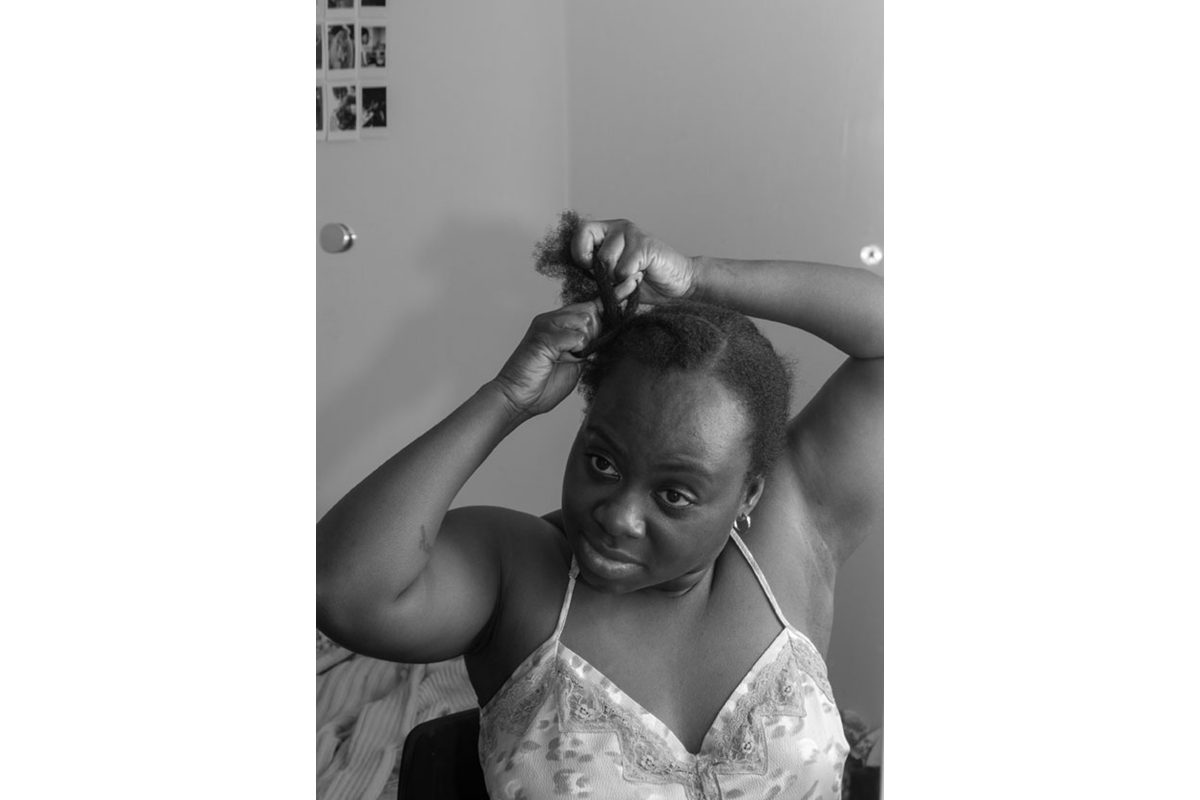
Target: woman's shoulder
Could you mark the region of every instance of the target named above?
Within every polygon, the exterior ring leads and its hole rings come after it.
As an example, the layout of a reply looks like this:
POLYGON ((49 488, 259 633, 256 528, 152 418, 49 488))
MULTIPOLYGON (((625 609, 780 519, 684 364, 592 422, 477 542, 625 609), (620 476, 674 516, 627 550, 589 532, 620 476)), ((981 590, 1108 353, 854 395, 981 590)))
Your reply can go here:
POLYGON ((752 514, 752 527, 742 537, 763 573, 789 621, 807 635, 823 650, 832 625, 833 595, 838 566, 838 561, 822 526, 828 524, 821 509, 815 505, 785 459, 781 459, 768 480, 762 497, 752 514))
POLYGON ((564 585, 571 565, 572 554, 564 531, 561 508, 535 518, 531 518, 530 523, 521 530, 520 536, 523 547, 527 549, 527 553, 545 572, 555 586, 564 585))
MULTIPOLYGON (((554 530, 561 542, 563 547, 566 547, 565 525, 563 519, 563 513, 561 509, 557 509, 541 516, 540 519, 549 524, 554 530)), ((567 552, 570 552, 568 547, 567 552)))
POLYGON ((805 407, 789 424, 783 462, 812 515, 817 519, 819 532, 832 550, 837 563, 843 563, 866 537, 882 531, 884 490, 883 459, 883 424, 884 376, 883 359, 847 358, 805 407))
POLYGON ((447 518, 481 531, 486 531, 492 535, 523 540, 546 539, 550 541, 562 538, 565 547, 565 539, 562 533, 562 511, 558 510, 539 516, 507 507, 483 505, 459 506, 447 512, 447 518))
POLYGON ((468 656, 468 666, 476 690, 482 703, 493 695, 517 666, 553 632, 569 578, 571 554, 561 527, 561 515, 556 512, 539 517, 505 509, 475 507, 467 512, 485 516, 491 523, 502 572, 501 593, 490 632, 483 647, 468 656))
POLYGON ((561 575, 564 582, 570 565, 570 550, 562 530, 561 511, 555 511, 540 517, 524 512, 497 506, 462 506, 448 512, 446 521, 457 528, 470 530, 473 536, 483 540, 479 545, 491 548, 506 584, 515 576, 520 583, 542 573, 548 577, 561 575))

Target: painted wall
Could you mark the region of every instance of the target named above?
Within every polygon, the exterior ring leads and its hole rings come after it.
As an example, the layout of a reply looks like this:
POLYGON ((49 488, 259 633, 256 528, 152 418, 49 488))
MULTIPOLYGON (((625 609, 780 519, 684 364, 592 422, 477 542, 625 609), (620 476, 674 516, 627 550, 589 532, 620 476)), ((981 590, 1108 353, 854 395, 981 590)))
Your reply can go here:
MULTIPOLYGON (((562 4, 553 0, 510 0, 504 4, 410 0, 389 4, 388 31, 389 139, 317 143, 317 225, 340 220, 355 229, 359 240, 349 252, 334 257, 317 250, 317 510, 318 517, 359 480, 495 374, 538 310, 552 306, 556 289, 531 269, 531 247, 567 203, 564 15, 562 4)), ((527 426, 508 439, 468 485, 460 499, 468 503, 503 503, 531 511, 557 508, 559 471, 573 415, 566 411, 540 426, 527 426)))
MULTIPOLYGON (((751 258, 793 258, 857 265, 863 244, 883 244, 883 0, 835 0, 720 2, 712 0, 570 2, 567 23, 570 200, 584 216, 631 218, 685 253, 751 258)), ((848 562, 839 580, 829 666, 838 704, 876 723, 882 722, 883 541, 866 543, 848 562)), ((838 352, 819 340, 774 324, 762 326, 781 351, 795 359, 799 381, 797 405, 806 402, 842 360, 838 352)))

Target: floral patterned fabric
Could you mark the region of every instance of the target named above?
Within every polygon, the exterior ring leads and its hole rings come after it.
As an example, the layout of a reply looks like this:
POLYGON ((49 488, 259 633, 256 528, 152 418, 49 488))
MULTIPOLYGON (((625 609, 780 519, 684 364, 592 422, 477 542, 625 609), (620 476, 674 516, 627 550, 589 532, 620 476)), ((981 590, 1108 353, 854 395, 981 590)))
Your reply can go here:
POLYGON ((759 567, 736 533, 732 536, 755 573, 783 628, 723 706, 696 755, 689 752, 672 731, 598 670, 560 641, 579 569, 574 562, 558 622, 553 635, 528 657, 481 711, 480 760, 492 800, 535 800, 553 797, 707 800, 775 798, 840 799, 842 770, 849 751, 820 654, 810 640, 786 621, 759 567))

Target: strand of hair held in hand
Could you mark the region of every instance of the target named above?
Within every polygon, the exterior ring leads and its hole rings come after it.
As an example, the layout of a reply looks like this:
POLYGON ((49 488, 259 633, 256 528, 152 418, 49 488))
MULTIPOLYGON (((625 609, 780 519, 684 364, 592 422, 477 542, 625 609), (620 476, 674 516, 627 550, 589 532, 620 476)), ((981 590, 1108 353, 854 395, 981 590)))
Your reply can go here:
POLYGON ((533 254, 537 273, 562 281, 561 297, 564 304, 586 302, 599 298, 601 302, 601 334, 574 355, 581 358, 590 356, 612 339, 626 320, 636 313, 639 303, 637 290, 622 305, 616 298, 612 277, 594 255, 591 267, 575 263, 571 255, 571 242, 581 222, 580 215, 568 209, 562 213, 556 227, 551 229, 535 247, 533 254))

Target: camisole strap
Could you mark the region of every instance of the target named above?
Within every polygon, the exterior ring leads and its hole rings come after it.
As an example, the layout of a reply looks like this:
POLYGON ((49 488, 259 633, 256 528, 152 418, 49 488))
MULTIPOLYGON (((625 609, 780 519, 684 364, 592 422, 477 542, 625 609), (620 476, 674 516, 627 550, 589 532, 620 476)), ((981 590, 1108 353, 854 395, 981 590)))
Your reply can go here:
POLYGON ((763 591, 770 603, 778 619, 785 628, 793 628, 787 620, 776 600, 771 590, 764 574, 750 551, 736 531, 732 529, 731 536, 752 569, 763 591))
POLYGON ((569 575, 568 585, 564 597, 556 627, 551 638, 556 641, 559 639, 565 625, 576 581, 579 571, 578 563, 573 555, 569 575))

